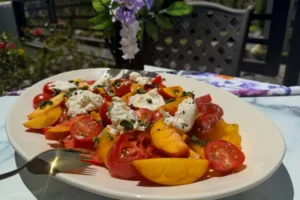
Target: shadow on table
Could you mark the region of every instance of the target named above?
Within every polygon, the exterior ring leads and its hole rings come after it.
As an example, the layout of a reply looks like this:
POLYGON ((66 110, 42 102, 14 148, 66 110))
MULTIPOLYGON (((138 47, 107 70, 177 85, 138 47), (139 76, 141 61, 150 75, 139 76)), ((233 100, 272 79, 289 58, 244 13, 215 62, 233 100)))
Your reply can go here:
MULTIPOLYGON (((91 200, 112 200, 112 199, 94 194, 77 188, 62 182, 46 175, 34 175, 27 171, 28 170, 23 170, 20 174, 21 179, 32 194, 39 200, 80 200, 84 199, 91 200)), ((283 200, 293 200, 294 196, 294 191, 291 179, 285 166, 282 164, 275 174, 265 182, 254 188, 245 192, 229 197, 221 199, 219 200, 283 200)), ((15 153, 16 164, 18 168, 26 162, 19 156, 19 155, 15 153)))

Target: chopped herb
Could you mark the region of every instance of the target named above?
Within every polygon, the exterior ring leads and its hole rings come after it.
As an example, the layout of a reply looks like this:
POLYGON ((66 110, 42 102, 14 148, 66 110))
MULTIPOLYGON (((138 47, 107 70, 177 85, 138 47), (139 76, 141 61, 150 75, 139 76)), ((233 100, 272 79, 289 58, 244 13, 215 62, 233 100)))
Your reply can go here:
POLYGON ((79 82, 77 81, 73 83, 77 86, 79 86, 79 82))
POLYGON ((98 148, 97 147, 99 143, 100 138, 99 137, 95 137, 93 138, 94 148, 98 148))
POLYGON ((77 88, 70 88, 69 91, 72 91, 70 92, 77 90, 77 88))
POLYGON ((203 147, 211 141, 209 139, 205 140, 201 140, 194 135, 191 137, 191 141, 201 146, 202 147, 203 147))
POLYGON ((131 119, 131 122, 133 123, 137 122, 133 119, 131 119))
POLYGON ((57 95, 61 93, 61 90, 57 89, 53 88, 55 89, 53 89, 55 94, 53 95, 57 95))
POLYGON ((112 92, 107 93, 110 95, 108 96, 114 97, 116 95, 114 94, 116 93, 112 92))
POLYGON ((109 132, 103 132, 100 134, 104 135, 105 134, 110 141, 113 141, 114 139, 110 134, 109 132))
POLYGON ((182 114, 185 114, 185 111, 183 111, 182 114))
POLYGON ((71 83, 74 83, 74 80, 70 80, 67 82, 71 83))
POLYGON ((47 106, 48 105, 53 105, 53 102, 49 100, 45 100, 47 101, 43 101, 39 103, 39 108, 41 108, 41 109, 47 106))
POLYGON ((102 125, 103 125, 103 123, 101 119, 97 119, 97 122, 102 125))
POLYGON ((174 89, 173 92, 174 95, 177 95, 175 94, 181 92, 177 89, 174 89))
POLYGON ((104 85, 99 85, 99 84, 94 87, 95 88, 104 88, 104 85))
POLYGON ((175 99, 171 99, 173 98, 166 100, 165 103, 167 104, 175 101, 175 99))
POLYGON ((195 98, 195 94, 192 92, 188 92, 184 91, 181 97, 190 96, 194 99, 195 98))
POLYGON ((151 126, 155 123, 152 121, 147 125, 147 129, 151 127, 153 127, 151 126))
POLYGON ((129 131, 134 129, 134 127, 132 123, 126 120, 122 120, 120 123, 121 127, 122 125, 126 131, 129 131))
POLYGON ((153 87, 158 88, 159 86, 159 84, 155 83, 154 82, 153 87))
POLYGON ((113 104, 108 107, 108 112, 111 112, 113 105, 113 104))
POLYGON ((164 78, 161 79, 164 81, 166 81, 166 79, 164 78))
POLYGON ((138 94, 145 94, 147 92, 145 90, 141 89, 137 89, 136 92, 138 94))
POLYGON ((138 121, 138 125, 141 126, 145 126, 145 123, 143 121, 139 120, 138 121))
POLYGON ((115 80, 112 85, 114 87, 120 87, 121 81, 120 79, 116 80, 115 80))
POLYGON ((153 103, 151 98, 147 98, 147 102, 150 104, 152 104, 153 103))
POLYGON ((85 86, 80 88, 82 90, 88 90, 89 88, 89 86, 85 86))

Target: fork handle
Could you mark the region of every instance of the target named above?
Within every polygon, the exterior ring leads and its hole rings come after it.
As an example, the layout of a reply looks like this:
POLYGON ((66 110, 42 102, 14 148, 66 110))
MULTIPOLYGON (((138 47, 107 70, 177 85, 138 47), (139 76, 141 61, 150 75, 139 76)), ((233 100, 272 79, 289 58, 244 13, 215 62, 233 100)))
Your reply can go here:
POLYGON ((0 180, 2 180, 10 177, 17 174, 18 173, 23 169, 24 169, 25 165, 21 166, 21 167, 9 172, 2 174, 0 174, 0 180))

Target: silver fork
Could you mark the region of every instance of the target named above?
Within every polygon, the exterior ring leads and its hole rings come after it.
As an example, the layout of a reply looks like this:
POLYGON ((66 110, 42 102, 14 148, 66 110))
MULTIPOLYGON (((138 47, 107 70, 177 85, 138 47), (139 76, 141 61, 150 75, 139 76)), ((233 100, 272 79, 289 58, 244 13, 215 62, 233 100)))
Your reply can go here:
POLYGON ((80 174, 85 175, 94 175, 98 170, 87 166, 92 165, 85 162, 80 162, 80 160, 86 160, 90 157, 91 151, 80 149, 72 149, 58 148, 56 149, 52 149, 41 153, 15 170, 2 174, 0 174, 0 180, 10 177, 18 173, 25 168, 29 171, 34 174, 42 174, 55 175, 58 173, 80 174))

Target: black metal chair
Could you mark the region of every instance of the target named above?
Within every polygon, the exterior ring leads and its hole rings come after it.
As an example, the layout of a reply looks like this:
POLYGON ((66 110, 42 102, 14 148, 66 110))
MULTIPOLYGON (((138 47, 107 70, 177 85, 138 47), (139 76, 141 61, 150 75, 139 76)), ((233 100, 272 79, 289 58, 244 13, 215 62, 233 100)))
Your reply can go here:
POLYGON ((173 18, 174 22, 174 26, 172 30, 164 31, 157 42, 147 40, 144 44, 144 48, 143 59, 146 64, 181 70, 195 70, 218 73, 229 75, 238 76, 240 71, 240 65, 244 54, 245 42, 248 32, 250 17, 253 12, 254 8, 251 6, 244 10, 232 9, 218 4, 207 2, 201 2, 192 1, 187 2, 194 7, 192 13, 186 16, 177 18, 173 18))

